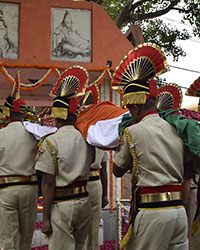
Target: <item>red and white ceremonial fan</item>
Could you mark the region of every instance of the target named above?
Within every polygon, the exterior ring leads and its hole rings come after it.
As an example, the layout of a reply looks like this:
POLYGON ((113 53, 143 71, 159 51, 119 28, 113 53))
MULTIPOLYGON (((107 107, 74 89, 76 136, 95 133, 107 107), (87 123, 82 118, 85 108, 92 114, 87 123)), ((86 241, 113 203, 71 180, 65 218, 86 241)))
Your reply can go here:
POLYGON ((144 43, 139 45, 129 52, 120 63, 116 69, 113 75, 112 86, 113 89, 123 89, 124 86, 133 81, 139 79, 149 80, 156 76, 157 76, 169 70, 169 69, 165 55, 157 45, 152 43, 144 43))
POLYGON ((88 86, 88 81, 89 77, 88 73, 86 69, 80 66, 72 66, 63 72, 63 73, 59 78, 56 84, 50 93, 50 96, 54 97, 58 96, 62 96, 77 97, 83 95, 85 90, 88 86))
POLYGON ((174 83, 169 83, 171 84, 167 84, 161 87, 157 90, 157 99, 156 108, 163 110, 172 109, 179 109, 181 106, 183 97, 181 88, 176 84, 174 83))

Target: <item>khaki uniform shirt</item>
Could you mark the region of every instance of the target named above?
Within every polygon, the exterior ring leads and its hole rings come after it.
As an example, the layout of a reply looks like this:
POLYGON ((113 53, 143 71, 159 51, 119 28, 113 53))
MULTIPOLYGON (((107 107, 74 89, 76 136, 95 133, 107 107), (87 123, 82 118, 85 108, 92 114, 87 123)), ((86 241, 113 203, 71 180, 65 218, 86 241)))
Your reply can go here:
POLYGON ((108 159, 108 152, 107 152, 104 150, 100 149, 96 147, 95 150, 95 160, 91 165, 91 169, 99 169, 101 168, 101 164, 102 162, 106 162, 108 159))
POLYGON ((20 175, 29 176, 35 174, 35 168, 34 170, 35 161, 35 157, 37 150, 37 142, 33 136, 24 128, 23 124, 19 121, 8 123, 7 127, 0 129, 0 176, 16 175, 20 175))
MULTIPOLYGON (((65 186, 69 185, 75 181, 80 181, 89 179, 89 171, 91 163, 94 161, 94 148, 88 145, 84 139, 81 133, 71 125, 67 125, 58 129, 56 133, 47 137, 53 147, 53 153, 56 153, 58 166, 58 174, 56 177, 56 186, 65 186)), ((42 172, 54 175, 55 173, 55 165, 52 153, 46 141, 44 140, 40 148, 40 154, 38 159, 36 163, 36 170, 42 171, 42 172)))
MULTIPOLYGON (((137 186, 161 186, 166 185, 170 183, 181 183, 183 179, 183 175, 184 169, 183 165, 184 157, 184 146, 183 142, 178 135, 174 127, 161 118, 160 118, 158 114, 149 114, 143 118, 140 122, 129 127, 128 127, 137 157, 138 164, 136 176, 137 178, 137 186)), ((126 168, 132 165, 132 159, 128 144, 124 134, 124 143, 120 146, 118 151, 115 154, 115 159, 114 161, 117 166, 121 168, 126 168)))

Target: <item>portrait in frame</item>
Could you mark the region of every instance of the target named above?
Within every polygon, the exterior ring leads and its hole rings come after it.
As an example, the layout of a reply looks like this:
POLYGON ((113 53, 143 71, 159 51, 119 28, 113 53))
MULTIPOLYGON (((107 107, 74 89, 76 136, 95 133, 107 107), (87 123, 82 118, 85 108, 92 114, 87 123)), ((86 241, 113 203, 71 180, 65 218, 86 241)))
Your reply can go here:
POLYGON ((14 3, 12 3, 0 2, 0 58, 18 59, 18 50, 19 52, 18 45, 18 40, 19 20, 19 5, 14 3))
POLYGON ((52 8, 51 11, 51 60, 60 61, 86 62, 91 62, 91 11, 89 10, 76 9, 64 8, 52 8))

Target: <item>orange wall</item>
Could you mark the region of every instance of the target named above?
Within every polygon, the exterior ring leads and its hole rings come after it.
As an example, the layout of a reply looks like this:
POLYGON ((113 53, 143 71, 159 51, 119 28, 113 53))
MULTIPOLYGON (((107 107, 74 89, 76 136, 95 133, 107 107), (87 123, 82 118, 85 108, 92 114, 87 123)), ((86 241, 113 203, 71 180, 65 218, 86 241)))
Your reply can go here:
MULTIPOLYGON (((64 67, 77 63, 72 62, 66 62, 50 61, 50 42, 51 34, 50 36, 51 20, 51 7, 74 8, 92 10, 92 63, 78 63, 78 64, 88 68, 101 68, 106 66, 107 60, 111 60, 114 67, 118 65, 120 61, 128 51, 132 49, 132 45, 116 26, 107 14, 102 7, 92 2, 78 2, 66 0, 9 0, 10 3, 20 3, 20 17, 19 40, 19 59, 0 59, 0 61, 13 64, 36 64, 53 66, 52 65, 64 67)), ((1 0, 0 2, 8 2, 8 0, 1 0)))
MULTIPOLYGON (((25 84, 30 84, 29 79, 41 79, 47 71, 52 66, 60 68, 67 67, 78 64, 88 69, 97 69, 97 74, 93 71, 89 71, 90 77, 90 82, 96 80, 101 73, 98 69, 106 68, 107 59, 112 61, 112 68, 116 67, 127 52, 134 48, 128 40, 121 32, 101 6, 92 2, 79 2, 67 0, 0 0, 2 2, 19 3, 19 59, 6 59, 0 58, 0 62, 7 64, 6 68, 9 73, 14 79, 19 69, 21 82, 25 84), (91 10, 92 24, 92 62, 88 63, 72 62, 65 62, 51 61, 50 58, 51 32, 51 7, 72 8, 91 10), (22 65, 31 66, 31 69, 23 68, 22 65), (40 70, 41 66, 46 66, 47 68, 40 70)), ((20 90, 21 97, 26 101, 27 105, 40 106, 51 105, 53 99, 48 95, 53 85, 57 80, 54 73, 43 86, 35 90, 29 91, 20 90)), ((12 86, 0 71, 0 106, 4 103, 5 98, 11 93, 12 86)))

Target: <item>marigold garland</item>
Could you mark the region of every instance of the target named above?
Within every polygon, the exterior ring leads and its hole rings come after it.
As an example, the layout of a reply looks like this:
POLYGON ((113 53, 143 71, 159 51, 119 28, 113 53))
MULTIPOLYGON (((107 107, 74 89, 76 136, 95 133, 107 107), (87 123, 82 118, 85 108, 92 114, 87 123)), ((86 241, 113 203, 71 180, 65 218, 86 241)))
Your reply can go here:
POLYGON ((28 119, 32 121, 37 121, 45 116, 47 112, 52 108, 50 107, 45 107, 44 110, 37 115, 30 115, 28 112, 26 115, 26 119, 28 119))
POLYGON ((55 73, 57 78, 59 78, 61 74, 57 68, 53 68, 53 70, 55 73))
POLYGON ((2 66, 1 65, 0 70, 8 82, 10 82, 13 86, 14 82, 14 78, 11 78, 13 77, 9 75, 6 69, 2 66))
POLYGON ((110 71, 111 70, 107 68, 106 70, 109 78, 110 78, 111 81, 112 79, 112 75, 110 71))
POLYGON ((113 97, 112 87, 110 85, 110 100, 112 103, 113 97))
POLYGON ((98 86, 99 92, 99 101, 101 101, 101 90, 100 86, 98 86))
POLYGON ((118 239, 120 243, 122 236, 122 215, 121 213, 122 209, 122 205, 119 198, 119 190, 118 183, 118 179, 116 179, 115 187, 116 193, 116 202, 118 213, 117 212, 118 218, 117 217, 118 229, 118 239))
POLYGON ((113 212, 113 153, 111 149, 110 152, 110 211, 113 212))
POLYGON ((51 107, 45 107, 45 108, 42 112, 37 115, 38 118, 41 118, 45 116, 47 112, 47 111, 51 109, 51 107))
POLYGON ((99 76, 97 80, 95 80, 95 83, 98 85, 96 86, 100 86, 102 81, 103 81, 106 75, 106 71, 102 71, 104 72, 99 76))
MULTIPOLYGON (((110 197, 111 195, 110 200, 111 205, 110 203, 110 209, 112 213, 113 211, 113 152, 111 149, 110 162, 110 197)), ((112 102, 113 97, 112 93, 112 89, 110 85, 110 101, 112 102)))
MULTIPOLYGON (((35 65, 29 64, 31 65, 25 64, 8 64, 0 62, 0 70, 8 82, 9 82, 13 85, 15 80, 14 79, 8 72, 5 67, 16 68, 16 67, 27 68, 31 68, 48 69, 47 73, 39 80, 36 82, 31 84, 27 84, 21 83, 21 89, 25 91, 31 91, 36 89, 42 86, 49 78, 52 75, 53 71, 58 79, 61 75, 58 69, 62 69, 65 70, 68 68, 66 67, 53 66, 41 65, 35 65)), ((89 71, 103 71, 102 73, 95 82, 99 86, 104 79, 106 75, 106 73, 111 81, 112 77, 111 70, 113 73, 114 69, 108 68, 95 68, 93 69, 86 69, 89 71)))
MULTIPOLYGON (((35 83, 33 84, 25 84, 21 83, 21 86, 25 86, 23 87, 19 88, 25 91, 30 91, 40 87, 47 81, 52 74, 53 73, 53 69, 49 69, 47 73, 42 77, 44 78, 42 78, 35 83)), ((6 79, 13 85, 15 80, 14 79, 10 74, 9 76, 9 74, 4 66, 2 66, 1 65, 0 70, 6 79)))
MULTIPOLYGON (((34 82, 35 86, 33 84, 33 87, 21 87, 22 90, 27 91, 31 91, 36 89, 40 87, 49 79, 53 72, 53 71, 51 68, 44 77, 36 82, 35 84, 34 82)), ((21 84, 22 86, 25 84, 21 84)))
POLYGON ((123 199, 123 177, 121 177, 121 199, 123 199))
MULTIPOLYGON (((11 64, 0 62, 0 66, 4 66, 12 68, 32 68, 47 69, 52 68, 65 70, 69 67, 65 67, 56 65, 46 65, 30 64, 11 64)), ((86 70, 91 71, 105 71, 103 70, 108 69, 108 67, 104 68, 89 68, 86 70)), ((109 68, 110 71, 114 72, 116 70, 113 68, 109 68)))
MULTIPOLYGON (((107 86, 105 80, 104 82, 104 100, 103 101, 107 100, 106 99, 106 90, 107 86)), ((100 86, 100 85, 99 84, 99 86, 100 86)), ((101 84, 101 86, 102 86, 102 85, 101 84)))

